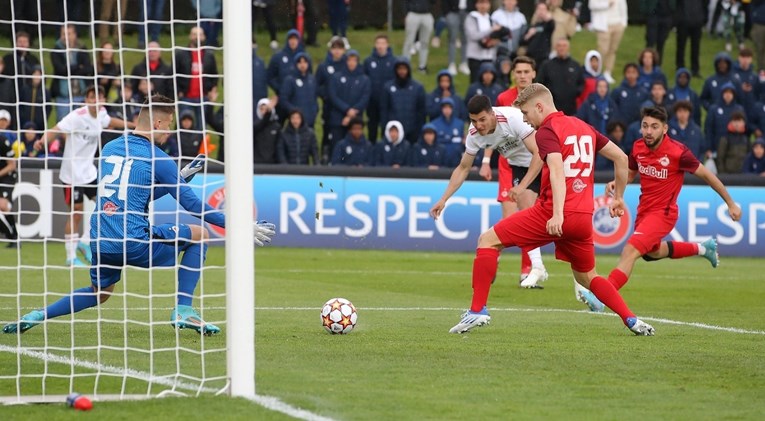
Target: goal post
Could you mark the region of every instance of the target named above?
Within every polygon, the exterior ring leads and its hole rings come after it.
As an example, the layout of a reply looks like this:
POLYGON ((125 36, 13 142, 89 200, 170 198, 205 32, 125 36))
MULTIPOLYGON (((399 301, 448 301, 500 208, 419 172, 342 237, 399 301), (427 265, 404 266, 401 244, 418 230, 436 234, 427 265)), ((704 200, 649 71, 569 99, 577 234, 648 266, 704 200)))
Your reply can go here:
MULTIPOLYGON (((44 87, 50 90, 52 84, 81 78, 75 53, 86 53, 94 69, 88 80, 98 81, 102 76, 116 81, 118 93, 106 98, 108 110, 119 109, 127 119, 141 104, 124 102, 121 97, 136 78, 152 83, 153 76, 133 76, 130 71, 142 62, 148 75, 151 31, 162 27, 158 51, 173 74, 156 76, 175 96, 177 127, 172 129, 180 144, 183 133, 200 134, 203 138, 216 132, 205 127, 204 105, 223 106, 223 127, 230 144, 223 175, 200 172, 191 185, 203 202, 225 207, 226 231, 216 230, 210 243, 225 243, 225 249, 211 246, 193 297, 193 306, 205 321, 221 326, 222 334, 210 337, 197 335, 191 330, 171 330, 169 317, 177 302, 180 261, 173 268, 126 268, 111 298, 103 304, 74 314, 49 319, 21 335, 0 334, 0 405, 33 402, 64 402, 64 396, 75 391, 98 400, 146 399, 171 395, 195 396, 221 394, 255 399, 255 282, 253 230, 254 190, 253 173, 252 25, 249 0, 223 0, 221 17, 201 16, 207 0, 179 1, 167 1, 164 16, 157 16, 146 0, 131 1, 130 5, 144 4, 144 20, 139 19, 137 11, 120 7, 125 0, 119 0, 111 18, 104 19, 97 5, 104 2, 80 2, 82 15, 70 17, 69 0, 59 2, 65 22, 46 19, 45 1, 35 0, 37 17, 18 16, 11 5, 10 20, 0 20, 0 25, 10 28, 10 45, 0 42, 0 57, 16 53, 15 39, 23 25, 37 28, 26 30, 32 43, 27 49, 39 59, 44 87), (207 74, 201 68, 199 78, 216 78, 223 97, 217 104, 203 95, 198 101, 179 97, 178 51, 188 51, 189 29, 211 23, 220 23, 220 46, 202 46, 217 57, 217 74, 207 74), (135 26, 145 37, 145 46, 137 45, 137 39, 117 29, 111 37, 118 75, 105 75, 96 63, 104 49, 99 41, 101 24, 113 29, 135 26), (57 37, 42 30, 71 23, 80 28, 81 47, 70 47, 64 58, 66 74, 55 74, 50 54, 61 51, 57 37), (201 109, 201 129, 181 128, 182 109, 201 109)), ((75 290, 90 285, 89 269, 64 265, 64 223, 71 213, 64 205, 63 182, 59 180, 59 164, 64 158, 49 150, 48 158, 26 157, 19 159, 19 179, 13 195, 13 212, 22 229, 18 250, 0 252, 0 327, 18 321, 25 313, 48 306, 75 290)), ((21 116, 25 107, 52 113, 36 131, 38 135, 57 124, 62 116, 55 111, 67 94, 74 108, 85 105, 72 91, 54 98, 46 93, 39 104, 28 97, 25 82, 34 78, 26 74, 12 83, 16 98, 12 115, 21 116)), ((198 224, 213 228, 183 212, 168 196, 152 203, 149 209, 150 221, 198 224)), ((79 233, 90 231, 90 220, 83 218, 79 233)), ((23 140, 23 121, 13 133, 23 140)), ((130 130, 111 131, 113 137, 130 130)), ((0 110, 7 105, 0 95, 0 110)), ((0 232, 0 247, 7 245, 0 232)))

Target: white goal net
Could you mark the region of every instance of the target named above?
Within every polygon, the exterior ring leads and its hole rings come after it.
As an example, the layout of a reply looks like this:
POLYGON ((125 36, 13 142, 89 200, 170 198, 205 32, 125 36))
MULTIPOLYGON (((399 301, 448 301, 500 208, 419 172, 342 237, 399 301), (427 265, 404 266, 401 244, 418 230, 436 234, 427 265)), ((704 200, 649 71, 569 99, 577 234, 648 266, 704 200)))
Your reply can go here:
MULTIPOLYGON (((0 249, 0 326, 16 326, 0 332, 0 403, 64 402, 63 396, 76 391, 97 400, 147 398, 169 394, 192 395, 223 393, 239 396, 254 396, 254 290, 252 225, 252 143, 245 140, 226 158, 225 177, 214 146, 225 122, 226 133, 252 139, 252 98, 240 92, 252 92, 250 1, 241 0, 212 1, 186 1, 121 0, 98 2, 29 0, 6 2, 12 7, 0 15, 0 51, 4 64, 0 77, 0 144, 7 140, 13 156, 0 156, 0 249), (181 168, 201 152, 209 157, 190 185, 202 202, 225 211, 228 230, 219 230, 182 210, 169 194, 154 202, 146 210, 153 225, 198 224, 210 230, 206 261, 192 255, 168 267, 125 267, 109 300, 78 312, 92 283, 89 245, 100 238, 89 238, 91 213, 111 212, 108 206, 98 207, 98 197, 110 194, 110 181, 126 204, 134 199, 129 165, 119 163, 95 180, 89 180, 88 148, 97 143, 95 165, 115 162, 105 155, 98 159, 108 141, 131 132, 119 122, 136 123, 145 99, 159 93, 174 99, 175 119, 168 142, 161 146, 181 168), (222 329, 217 335, 200 335, 191 328, 181 330, 171 327, 171 314, 188 301, 189 273, 200 267, 190 306, 206 322, 222 329), (39 321, 30 312, 61 312, 63 298, 69 313, 39 321), (105 102, 91 105, 87 88, 93 84, 105 102), (237 120, 230 119, 225 110, 237 110, 237 120), (17 178, 11 179, 12 172, 3 169, 14 164, 17 178)), ((182 194, 180 185, 164 186, 164 191, 182 194)), ((154 250, 155 240, 145 241, 145 249, 154 250)), ((150 199, 162 196, 153 188, 150 199)), ((99 262, 96 269, 114 265, 99 262)), ((148 164, 159 172, 156 161, 148 164)))

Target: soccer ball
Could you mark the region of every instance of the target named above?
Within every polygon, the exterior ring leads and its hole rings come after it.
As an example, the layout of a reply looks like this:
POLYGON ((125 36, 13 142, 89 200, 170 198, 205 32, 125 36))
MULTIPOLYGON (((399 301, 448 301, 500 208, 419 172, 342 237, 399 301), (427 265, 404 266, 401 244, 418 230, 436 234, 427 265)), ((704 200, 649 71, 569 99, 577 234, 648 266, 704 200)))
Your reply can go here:
POLYGON ((321 312, 321 319, 324 329, 331 334, 346 334, 351 332, 357 323, 357 312, 355 307, 349 300, 342 298, 332 298, 323 305, 321 312))

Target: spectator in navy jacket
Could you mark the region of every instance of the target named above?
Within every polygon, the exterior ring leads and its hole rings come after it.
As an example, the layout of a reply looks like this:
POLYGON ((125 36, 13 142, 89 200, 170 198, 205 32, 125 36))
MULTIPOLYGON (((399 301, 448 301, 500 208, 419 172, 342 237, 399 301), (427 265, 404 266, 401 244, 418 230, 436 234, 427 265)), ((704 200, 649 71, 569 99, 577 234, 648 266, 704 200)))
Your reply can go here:
POLYGON ((280 117, 284 120, 293 109, 299 109, 304 115, 305 123, 309 128, 313 128, 318 113, 317 88, 315 78, 312 72, 310 57, 305 53, 301 52, 296 55, 294 65, 296 70, 290 75, 285 78, 280 89, 279 100, 280 117))
POLYGON ((306 126, 300 110, 296 109, 290 112, 288 119, 288 123, 279 135, 277 146, 277 156, 279 164, 304 165, 319 165, 319 151, 317 139, 312 129, 306 126))
POLYGON ((728 123, 730 122, 732 113, 738 111, 745 115, 745 111, 743 107, 736 102, 736 89, 732 82, 727 82, 721 88, 721 93, 718 102, 714 103, 709 109, 706 118, 704 130, 706 137, 705 148, 706 152, 705 156, 710 157, 716 152, 720 139, 728 133, 728 123))
POLYGON ((611 92, 611 96, 618 108, 619 114, 619 119, 629 127, 633 122, 641 120, 640 115, 641 106, 648 98, 648 93, 643 87, 638 84, 639 71, 637 63, 627 63, 624 68, 624 78, 621 84, 611 92))
POLYGON ((641 108, 657 106, 663 107, 667 112, 669 114, 672 105, 668 98, 667 93, 666 86, 663 81, 659 80, 654 80, 651 85, 649 93, 649 98, 642 104, 641 108))
POLYGON ((383 166, 395 168, 399 168, 406 165, 409 154, 410 144, 404 138, 404 129, 400 122, 394 120, 388 122, 384 131, 384 138, 379 142, 374 145, 370 153, 369 162, 369 166, 383 166))
POLYGON ((739 51, 737 61, 733 63, 732 76, 733 81, 737 88, 737 97, 738 101, 747 111, 747 120, 751 120, 754 116, 751 112, 754 108, 754 106, 758 99, 756 89, 759 83, 758 75, 754 72, 753 63, 753 51, 748 48, 744 48, 739 51))
POLYGON ((363 136, 363 119, 356 117, 349 124, 349 129, 345 138, 335 145, 332 155, 331 165, 340 165, 361 167, 367 165, 372 148, 372 144, 363 136))
POLYGON ((446 151, 444 147, 436 142, 437 131, 435 127, 430 123, 423 125, 421 132, 421 136, 418 142, 410 148, 409 157, 409 166, 414 167, 423 167, 430 170, 434 170, 444 166, 446 155, 446 151))
POLYGON ((370 98, 371 92, 371 85, 368 77, 360 65, 360 58, 357 50, 350 50, 346 56, 345 68, 334 74, 329 83, 328 94, 328 101, 330 108, 328 123, 331 135, 330 150, 334 149, 334 144, 345 137, 350 121, 356 117, 362 118, 370 98))
POLYGON ((418 140, 421 128, 425 122, 426 112, 426 96, 423 86, 411 77, 411 68, 409 62, 403 58, 398 58, 394 67, 395 78, 385 84, 381 98, 381 124, 385 124, 389 121, 394 120, 401 122, 406 133, 406 138, 410 143, 414 143, 418 140))
POLYGON ((703 107, 708 110, 715 102, 719 101, 722 88, 722 86, 729 82, 733 83, 732 64, 732 60, 727 53, 721 52, 716 55, 714 61, 715 73, 705 80, 700 97, 701 102, 703 107))
POLYGON ((476 95, 484 95, 490 98, 492 104, 496 104, 497 98, 504 90, 502 86, 497 81, 497 74, 493 62, 484 62, 479 66, 478 75, 475 82, 470 84, 466 92, 464 100, 465 102, 465 108, 467 108, 467 103, 469 99, 476 95))
POLYGON ((692 105, 693 111, 693 120, 697 125, 701 125, 701 103, 698 94, 690 88, 691 72, 685 68, 681 68, 677 70, 675 77, 675 86, 668 90, 667 97, 669 103, 673 104, 679 101, 688 101, 692 105))
POLYGON ((287 76, 294 72, 294 60, 297 54, 304 51, 304 49, 300 35, 297 30, 293 29, 287 32, 286 44, 281 51, 276 53, 271 57, 267 71, 268 84, 275 92, 278 95, 284 80, 287 76))
POLYGON ((427 96, 426 100, 428 117, 431 121, 437 118, 441 115, 441 104, 444 99, 449 98, 452 100, 452 105, 459 118, 467 118, 467 110, 462 98, 456 94, 452 75, 446 70, 442 70, 436 75, 437 85, 427 96))
POLYGON ((333 145, 343 138, 344 134, 340 134, 339 138, 331 139, 332 130, 329 123, 331 108, 328 92, 331 78, 345 67, 345 57, 346 49, 342 38, 338 37, 333 37, 329 44, 330 47, 325 59, 317 68, 316 75, 317 91, 318 95, 322 100, 322 113, 323 131, 322 146, 325 150, 324 155, 331 154, 333 145))
POLYGON ((701 128, 691 117, 694 108, 690 101, 682 100, 675 103, 673 107, 672 117, 669 122, 669 136, 674 139, 686 145, 696 158, 700 160, 704 158, 705 151, 704 147, 705 143, 704 135, 701 128))
POLYGON ((436 129, 437 134, 437 138, 436 142, 445 148, 447 156, 451 156, 456 153, 461 155, 463 151, 462 142, 464 135, 465 122, 454 114, 454 106, 455 102, 450 98, 444 98, 441 103, 441 112, 439 117, 431 121, 432 126, 436 129))
POLYGON ((264 60, 257 55, 257 48, 252 48, 252 71, 253 77, 252 90, 253 88, 252 99, 256 104, 260 99, 268 97, 268 78, 266 66, 264 60))
POLYGON ((384 84, 395 78, 394 68, 395 58, 389 45, 388 35, 380 34, 376 36, 374 48, 370 56, 365 59, 363 64, 365 73, 370 77, 371 90, 371 94, 369 103, 367 108, 368 128, 368 137, 371 142, 376 142, 380 128, 381 100, 384 84))
POLYGON ((654 81, 662 81, 665 87, 668 86, 667 79, 660 67, 660 58, 658 52, 652 48, 647 48, 642 50, 638 58, 639 72, 638 83, 649 92, 654 81))
POLYGON ((586 122, 592 126, 601 133, 605 134, 607 126, 616 116, 616 105, 609 95, 609 83, 602 77, 597 79, 595 90, 581 106, 577 113, 577 117, 586 122))
POLYGON ((757 138, 754 143, 750 152, 745 159, 742 170, 743 173, 756 175, 765 176, 765 139, 761 138, 757 138))

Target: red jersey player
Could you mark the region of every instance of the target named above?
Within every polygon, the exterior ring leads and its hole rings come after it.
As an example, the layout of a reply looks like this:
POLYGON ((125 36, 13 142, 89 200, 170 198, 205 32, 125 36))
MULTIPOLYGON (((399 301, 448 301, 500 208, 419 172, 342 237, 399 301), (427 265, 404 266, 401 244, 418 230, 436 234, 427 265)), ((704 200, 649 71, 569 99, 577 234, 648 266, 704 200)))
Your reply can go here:
MULTIPOLYGON (((502 220, 479 237, 472 277, 473 295, 471 306, 457 325, 451 328, 450 333, 462 333, 489 323, 490 318, 486 305, 492 280, 496 275, 499 253, 503 248, 513 246, 534 248, 553 242, 556 246, 556 258, 570 263, 574 277, 582 285, 590 288, 597 297, 622 317, 624 322, 636 335, 653 335, 653 328, 636 318, 630 311, 613 285, 595 272, 594 247, 592 233, 594 155, 596 151, 615 164, 615 180, 614 198, 610 206, 611 216, 623 215, 624 204, 622 199, 627 177, 627 157, 618 147, 590 126, 575 117, 566 116, 555 108, 552 95, 544 85, 534 83, 522 91, 514 105, 520 108, 526 120, 537 129, 536 140, 540 157, 544 163, 539 200, 530 208, 518 212, 502 220)), ((432 209, 433 217, 440 215, 440 209, 432 209)))
MULTIPOLYGON (((720 180, 702 165, 685 145, 670 138, 667 134, 667 112, 662 107, 649 107, 642 110, 641 130, 643 138, 635 142, 629 161, 628 181, 632 181, 639 172, 641 191, 634 231, 624 248, 617 266, 610 274, 608 279, 616 289, 620 289, 628 280, 635 262, 640 257, 649 262, 669 257, 674 259, 699 255, 708 259, 714 268, 718 266, 717 244, 713 238, 700 243, 672 241, 662 241, 673 229, 678 217, 677 199, 683 184, 684 173, 691 173, 705 181, 727 204, 729 214, 732 220, 737 221, 741 218, 741 209, 733 200, 720 180)), ((606 188, 613 192, 614 185, 612 181, 606 188)))
MULTIPOLYGON (((498 163, 499 189, 497 199, 502 208, 502 218, 508 217, 519 209, 531 207, 536 199, 536 194, 532 191, 525 192, 525 197, 520 197, 516 202, 513 198, 512 190, 517 183, 510 165, 506 159, 499 158, 498 163)), ((511 72, 515 85, 500 94, 497 99, 496 107, 510 107, 518 96, 518 93, 531 84, 536 76, 534 59, 526 56, 518 56, 512 61, 511 72)), ((521 249, 521 267, 520 286, 527 288, 542 288, 539 284, 547 279, 548 275, 542 262, 540 249, 521 249)), ((492 178, 490 163, 493 149, 486 149, 479 174, 489 182, 492 178)))

